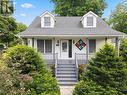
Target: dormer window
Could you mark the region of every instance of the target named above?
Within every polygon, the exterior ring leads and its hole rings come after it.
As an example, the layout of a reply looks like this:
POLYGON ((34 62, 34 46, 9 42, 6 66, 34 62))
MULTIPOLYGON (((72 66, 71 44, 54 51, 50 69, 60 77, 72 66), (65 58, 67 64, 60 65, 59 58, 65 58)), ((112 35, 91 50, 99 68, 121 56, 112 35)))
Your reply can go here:
POLYGON ((87 17, 87 26, 93 26, 93 17, 87 17))
POLYGON ((51 26, 51 17, 44 17, 44 26, 51 26))
POLYGON ((53 15, 49 12, 48 11, 44 12, 40 17, 41 17, 41 27, 44 28, 54 28, 55 23, 56 19, 55 19, 54 15, 53 15))
POLYGON ((86 14, 81 18, 81 22, 84 28, 92 28, 96 27, 97 23, 97 20, 98 16, 94 13, 91 11, 86 14))

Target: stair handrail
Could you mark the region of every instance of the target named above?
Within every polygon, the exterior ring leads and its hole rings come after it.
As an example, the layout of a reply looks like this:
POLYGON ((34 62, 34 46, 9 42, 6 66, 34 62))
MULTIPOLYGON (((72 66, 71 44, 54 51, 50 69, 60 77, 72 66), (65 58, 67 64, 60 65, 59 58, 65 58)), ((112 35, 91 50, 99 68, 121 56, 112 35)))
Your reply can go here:
POLYGON ((58 53, 55 53, 55 76, 57 76, 57 71, 58 59, 58 53))
POLYGON ((78 79, 78 62, 77 57, 77 53, 75 53, 75 61, 76 69, 77 81, 78 79))

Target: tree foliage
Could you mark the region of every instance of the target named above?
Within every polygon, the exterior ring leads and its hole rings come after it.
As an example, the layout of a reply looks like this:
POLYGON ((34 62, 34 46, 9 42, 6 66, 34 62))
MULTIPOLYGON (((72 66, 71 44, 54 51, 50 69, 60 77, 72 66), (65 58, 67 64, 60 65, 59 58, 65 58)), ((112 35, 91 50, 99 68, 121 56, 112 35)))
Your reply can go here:
POLYGON ((91 95, 90 92, 91 94, 90 90, 93 89, 94 92, 92 93, 96 93, 93 95, 124 95, 124 93, 123 93, 126 89, 127 86, 126 85, 127 71, 125 62, 121 62, 115 49, 111 46, 106 44, 99 52, 97 52, 96 56, 90 60, 89 64, 84 74, 83 79, 83 83, 79 83, 76 87, 75 90, 74 95, 91 95), (81 89, 81 91, 82 92, 78 92, 77 89, 81 89), (83 89, 82 86, 84 86, 85 90, 82 90, 83 89), (92 85, 93 82, 95 86, 92 85), (99 91, 98 89, 99 86, 99 91), (82 93, 84 94, 79 94, 82 93), (100 94, 95 94, 98 93, 100 94))
MULTIPOLYGON (((14 80, 18 80, 18 82, 14 82, 11 86, 13 88, 17 88, 15 89, 20 90, 20 88, 23 88, 25 92, 25 94, 24 95, 59 95, 59 87, 58 87, 56 79, 52 77, 51 73, 47 71, 43 61, 41 57, 33 48, 21 45, 17 45, 17 46, 12 47, 8 49, 7 50, 3 55, 3 62, 8 65, 6 66, 17 73, 17 75, 14 74, 14 80)), ((10 73, 9 73, 13 79, 11 72, 10 73)), ((2 86, 0 89, 3 89, 4 86, 2 86)), ((21 95, 23 94, 13 94, 16 95, 21 95)), ((12 95, 11 93, 7 95, 12 95)), ((12 89, 9 90, 12 91, 12 89)), ((3 85, 2 83, 0 84, 3 85)), ((9 80, 10 82, 10 79, 9 80)), ((6 90, 5 91, 6 93, 6 90)))
POLYGON ((61 16, 82 16, 86 13, 90 11, 92 11, 97 14, 97 15, 102 16, 104 10, 106 6, 106 4, 105 0, 51 0, 51 3, 52 1, 55 5, 54 9, 54 13, 55 13, 61 16))
POLYGON ((114 29, 122 32, 127 33, 127 6, 126 2, 124 2, 119 4, 118 4, 116 8, 112 13, 109 19, 109 23, 114 29))
POLYGON ((3 43, 7 45, 5 46, 9 46, 10 42, 12 46, 12 43, 16 43, 20 40, 19 39, 16 35, 16 34, 25 30, 26 29, 26 25, 25 25, 21 23, 17 23, 14 18, 5 16, 0 16, 0 43, 3 43))
POLYGON ((127 39, 122 39, 120 47, 120 56, 121 56, 123 61, 127 62, 127 39))
POLYGON ((17 34, 24 31, 25 29, 26 31, 27 26, 25 24, 21 23, 17 23, 17 27, 15 31, 13 32, 16 34, 17 34))

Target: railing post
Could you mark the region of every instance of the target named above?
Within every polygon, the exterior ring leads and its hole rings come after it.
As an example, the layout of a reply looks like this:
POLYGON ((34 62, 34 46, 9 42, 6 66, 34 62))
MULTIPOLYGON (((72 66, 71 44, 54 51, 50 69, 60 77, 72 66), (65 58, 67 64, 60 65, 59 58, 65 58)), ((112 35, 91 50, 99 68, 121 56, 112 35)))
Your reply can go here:
POLYGON ((55 53, 55 75, 57 78, 57 67, 58 59, 58 55, 59 54, 55 53))
POLYGON ((76 70, 77 80, 78 82, 78 66, 77 55, 76 57, 77 54, 75 52, 75 60, 76 70))

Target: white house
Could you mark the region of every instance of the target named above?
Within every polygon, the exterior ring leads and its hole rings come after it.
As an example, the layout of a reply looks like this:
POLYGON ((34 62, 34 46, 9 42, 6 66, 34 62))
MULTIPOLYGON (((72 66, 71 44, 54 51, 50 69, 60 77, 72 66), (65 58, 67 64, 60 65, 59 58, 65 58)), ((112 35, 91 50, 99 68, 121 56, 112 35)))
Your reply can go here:
POLYGON ((81 17, 74 16, 70 17, 65 17, 55 16, 50 13, 47 10, 46 12, 35 18, 35 19, 26 30, 18 34, 22 38, 27 39, 27 42, 28 46, 36 48, 36 49, 42 53, 43 57, 47 64, 55 64, 56 72, 56 76, 58 80, 61 85, 71 85, 75 84, 77 80, 77 76, 78 64, 84 64, 92 57, 90 56, 94 56, 95 52, 99 50, 105 43, 114 44, 117 49, 119 48, 119 39, 125 35, 125 34, 112 29, 109 25, 108 25, 99 17, 94 13, 90 11, 88 13, 81 17))

